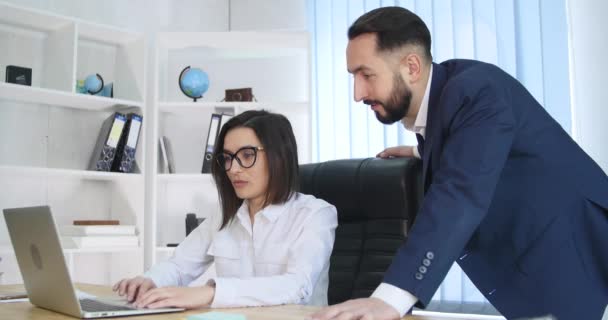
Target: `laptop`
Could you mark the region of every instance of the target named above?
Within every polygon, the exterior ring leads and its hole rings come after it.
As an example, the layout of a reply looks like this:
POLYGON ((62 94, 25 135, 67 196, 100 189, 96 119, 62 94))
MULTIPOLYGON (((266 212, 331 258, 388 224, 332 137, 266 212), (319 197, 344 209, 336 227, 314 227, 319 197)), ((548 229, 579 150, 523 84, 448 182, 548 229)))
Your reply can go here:
POLYGON ((70 277, 63 253, 54 219, 48 206, 40 206, 9 209, 3 209, 4 216, 20 270, 23 278, 25 288, 31 303, 39 307, 79 318, 97 318, 175 312, 185 310, 180 308, 146 309, 138 309, 128 304, 126 300, 109 298, 105 300, 91 297, 79 299, 70 277))

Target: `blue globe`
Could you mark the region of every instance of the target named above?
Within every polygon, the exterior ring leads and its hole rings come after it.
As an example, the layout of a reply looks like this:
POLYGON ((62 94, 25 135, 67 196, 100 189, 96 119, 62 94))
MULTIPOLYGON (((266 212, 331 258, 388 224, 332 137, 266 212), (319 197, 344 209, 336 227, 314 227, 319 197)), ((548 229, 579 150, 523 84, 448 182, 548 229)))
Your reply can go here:
POLYGON ((93 74, 86 77, 84 84, 84 87, 87 92, 91 94, 95 94, 99 92, 103 89, 103 82, 102 77, 97 74, 93 74))
POLYGON ((209 79, 207 73, 202 70, 198 68, 194 68, 186 67, 182 72, 180 76, 179 82, 180 88, 185 95, 191 98, 195 101, 201 97, 207 91, 209 87, 209 79))

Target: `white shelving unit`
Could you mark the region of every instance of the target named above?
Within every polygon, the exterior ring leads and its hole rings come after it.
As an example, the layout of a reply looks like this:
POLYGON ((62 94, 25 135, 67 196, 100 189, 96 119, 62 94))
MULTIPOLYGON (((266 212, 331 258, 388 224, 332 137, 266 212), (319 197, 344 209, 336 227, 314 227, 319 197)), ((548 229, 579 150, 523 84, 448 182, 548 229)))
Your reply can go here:
MULTIPOLYGON (((140 34, 0 2, 0 80, 5 80, 6 66, 13 65, 32 68, 32 87, 0 82, 0 208, 42 205, 50 205, 58 225, 70 224, 77 219, 119 219, 122 224, 135 224, 140 231, 140 245, 144 242, 144 212, 145 178, 143 173, 126 174, 86 171, 87 167, 103 121, 115 111, 135 107, 142 113, 146 125, 145 78, 146 55, 144 36, 140 34), (76 81, 94 73, 102 75, 106 84, 112 82, 114 86, 114 98, 87 95, 76 93, 76 81)), ((143 272, 143 246, 130 248, 105 247, 85 249, 69 249, 64 251, 75 281, 109 284, 123 277, 143 272)), ((21 283, 4 218, 0 216, 0 268, 3 283, 21 283)), ((141 171, 145 170, 145 154, 146 138, 144 129, 140 137, 136 159, 141 171)))
POLYGON ((264 109, 283 114, 291 121, 298 144, 298 155, 301 163, 309 163, 312 157, 311 144, 312 135, 311 124, 312 113, 310 99, 310 53, 308 32, 203 32, 199 33, 160 33, 156 40, 153 108, 149 114, 150 124, 148 135, 151 141, 148 145, 146 178, 149 182, 146 187, 146 233, 152 235, 145 240, 145 265, 149 266, 158 260, 170 255, 174 249, 165 247, 169 243, 178 243, 185 238, 185 213, 196 213, 200 218, 221 214, 216 189, 210 174, 201 174, 204 151, 211 114, 225 112, 237 114, 247 110, 264 109), (194 102, 180 91, 178 83, 180 72, 187 66, 200 68, 208 74, 211 84, 204 97, 194 102), (158 173, 158 138, 165 135, 171 142, 175 162, 176 174, 158 173), (223 102, 226 89, 242 88, 251 87, 257 102, 223 102))

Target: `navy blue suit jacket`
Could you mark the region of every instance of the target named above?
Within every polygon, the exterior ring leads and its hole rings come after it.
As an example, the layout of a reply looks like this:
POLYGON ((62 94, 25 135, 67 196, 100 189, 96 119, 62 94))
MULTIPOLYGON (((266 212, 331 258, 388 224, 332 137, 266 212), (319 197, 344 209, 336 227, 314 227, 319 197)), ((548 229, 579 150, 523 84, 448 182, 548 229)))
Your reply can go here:
POLYGON ((518 81, 497 67, 490 64, 466 60, 450 60, 440 64, 434 63, 425 139, 422 149, 425 196, 406 243, 400 248, 383 281, 408 291, 419 299, 419 306, 426 307, 454 261, 458 263, 481 292, 507 319, 552 314, 561 320, 576 319, 600 319, 608 300, 608 176, 571 138, 518 81))

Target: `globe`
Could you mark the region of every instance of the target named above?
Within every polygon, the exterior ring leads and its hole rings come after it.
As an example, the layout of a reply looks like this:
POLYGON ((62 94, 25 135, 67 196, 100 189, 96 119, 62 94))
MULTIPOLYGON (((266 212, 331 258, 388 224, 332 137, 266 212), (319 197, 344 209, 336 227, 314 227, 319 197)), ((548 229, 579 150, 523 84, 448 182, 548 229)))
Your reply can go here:
POLYGON ((202 70, 198 68, 192 68, 189 66, 182 70, 179 80, 179 85, 182 92, 187 96, 193 99, 195 103, 209 88, 209 79, 207 73, 202 70))
POLYGON ((103 89, 104 85, 103 78, 98 74, 94 74, 87 76, 84 82, 84 87, 86 91, 90 94, 96 94, 100 92, 103 89))

